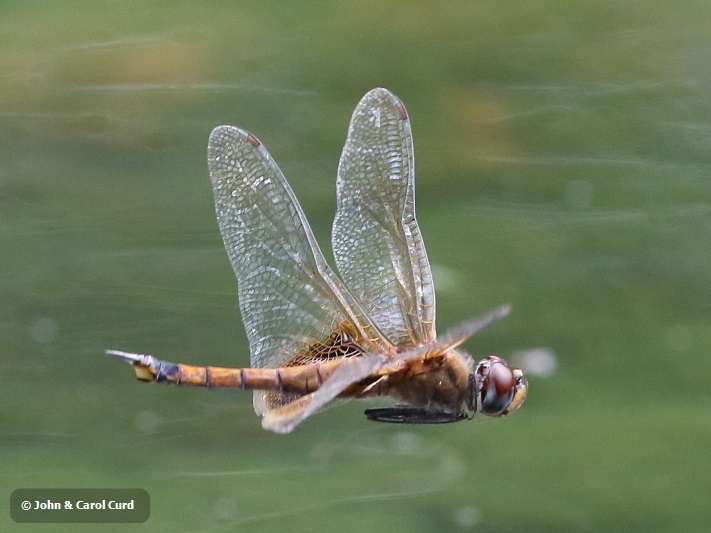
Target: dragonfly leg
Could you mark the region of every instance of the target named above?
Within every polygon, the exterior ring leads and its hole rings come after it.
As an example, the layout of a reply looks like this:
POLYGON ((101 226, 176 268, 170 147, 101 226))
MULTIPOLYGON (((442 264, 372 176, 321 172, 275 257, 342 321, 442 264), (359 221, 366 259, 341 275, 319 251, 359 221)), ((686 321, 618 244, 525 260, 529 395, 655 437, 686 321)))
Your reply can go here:
POLYGON ((440 411, 436 411, 402 405, 398 406, 381 408, 373 408, 367 409, 364 413, 369 420, 381 422, 409 424, 440 424, 456 422, 467 418, 466 413, 451 413, 440 411))

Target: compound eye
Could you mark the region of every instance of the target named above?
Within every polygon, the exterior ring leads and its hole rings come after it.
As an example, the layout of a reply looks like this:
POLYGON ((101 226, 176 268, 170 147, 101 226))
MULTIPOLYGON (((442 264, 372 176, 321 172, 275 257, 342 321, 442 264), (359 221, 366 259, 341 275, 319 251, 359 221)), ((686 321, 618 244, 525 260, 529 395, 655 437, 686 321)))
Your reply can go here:
POLYGON ((489 372, 482 385, 482 404, 481 409, 482 413, 489 415, 496 416, 506 413, 514 397, 514 393, 516 388, 516 378, 510 368, 504 362, 496 361, 491 364, 489 372))
POLYGON ((496 362, 491 365, 488 377, 490 384, 493 384, 498 394, 505 394, 516 385, 516 380, 512 371, 507 365, 501 362, 496 362))

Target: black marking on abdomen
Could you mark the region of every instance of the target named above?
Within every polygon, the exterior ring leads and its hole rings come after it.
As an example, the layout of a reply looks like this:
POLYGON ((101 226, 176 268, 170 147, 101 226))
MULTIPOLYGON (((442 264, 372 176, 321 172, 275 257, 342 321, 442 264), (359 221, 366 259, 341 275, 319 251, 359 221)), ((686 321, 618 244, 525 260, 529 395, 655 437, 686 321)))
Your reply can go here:
POLYGON ((155 381, 158 382, 169 381, 173 382, 180 383, 179 377, 180 373, 178 364, 171 363, 163 361, 159 361, 156 367, 156 374, 155 381))
POLYGON ((281 392, 283 392, 283 380, 280 369, 276 369, 276 373, 278 386, 278 390, 281 392))
POLYGON ((211 387, 212 377, 212 371, 210 366, 206 367, 205 380, 205 385, 208 389, 209 388, 211 387))

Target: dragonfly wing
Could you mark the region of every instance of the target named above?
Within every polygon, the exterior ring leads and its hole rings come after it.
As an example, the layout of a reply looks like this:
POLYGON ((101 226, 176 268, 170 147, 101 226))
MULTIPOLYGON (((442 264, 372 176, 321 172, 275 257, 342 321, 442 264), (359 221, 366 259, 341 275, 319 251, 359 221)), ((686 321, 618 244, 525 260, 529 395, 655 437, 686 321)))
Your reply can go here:
POLYGON ((348 288, 386 337, 397 346, 415 346, 435 339, 435 298, 431 271, 420 230, 415 217, 413 144, 410 123, 402 102, 386 89, 374 89, 365 95, 354 111, 339 165, 337 185, 338 206, 332 233, 332 244, 339 273, 348 288))
POLYGON ((292 431, 297 425, 333 400, 350 385, 359 381, 374 373, 382 367, 386 360, 382 355, 371 354, 345 360, 323 384, 317 391, 301 397, 291 403, 268 412, 263 418, 262 423, 263 428, 279 433, 287 433, 292 431))
MULTIPOLYGON (((372 350, 392 350, 328 266, 300 207, 282 173, 267 151, 253 135, 236 127, 220 125, 211 133, 208 146, 208 165, 213 186, 217 219, 229 258, 237 279, 240 309, 250 346, 250 358, 252 367, 279 367, 300 353, 304 353, 347 325, 350 338, 372 350)), ((264 409, 255 395, 255 405, 259 411, 264 409)))
POLYGON ((505 317, 510 313, 511 307, 508 305, 504 305, 474 319, 469 320, 454 327, 444 333, 435 340, 421 346, 401 352, 394 356, 383 369, 397 370, 402 362, 445 352, 453 349, 460 345, 482 329, 493 323, 505 317))

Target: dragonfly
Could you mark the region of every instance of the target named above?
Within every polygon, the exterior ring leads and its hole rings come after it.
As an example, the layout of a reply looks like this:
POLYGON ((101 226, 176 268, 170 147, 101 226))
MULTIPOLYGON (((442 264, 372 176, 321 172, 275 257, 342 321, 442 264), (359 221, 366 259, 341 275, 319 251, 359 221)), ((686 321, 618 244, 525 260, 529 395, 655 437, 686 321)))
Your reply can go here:
POLYGON ((284 175, 256 136, 235 126, 219 126, 212 131, 208 144, 208 166, 213 188, 217 220, 229 259, 237 279, 239 307, 249 343, 251 367, 235 368, 178 364, 147 355, 107 349, 107 353, 132 363, 138 380, 208 387, 229 387, 254 390, 254 409, 262 418, 263 429, 287 434, 307 418, 328 405, 344 399, 389 396, 395 405, 366 409, 367 419, 384 423, 441 424, 472 418, 476 413, 499 417, 517 410, 524 401, 529 387, 522 371, 493 354, 476 363, 458 347, 478 331, 509 313, 507 305, 465 322, 438 337, 435 328, 435 296, 432 273, 415 212, 413 141, 409 116, 402 102, 387 89, 377 88, 365 94, 353 112, 337 172, 337 208, 330 238, 338 274, 328 265, 303 212, 284 175))

